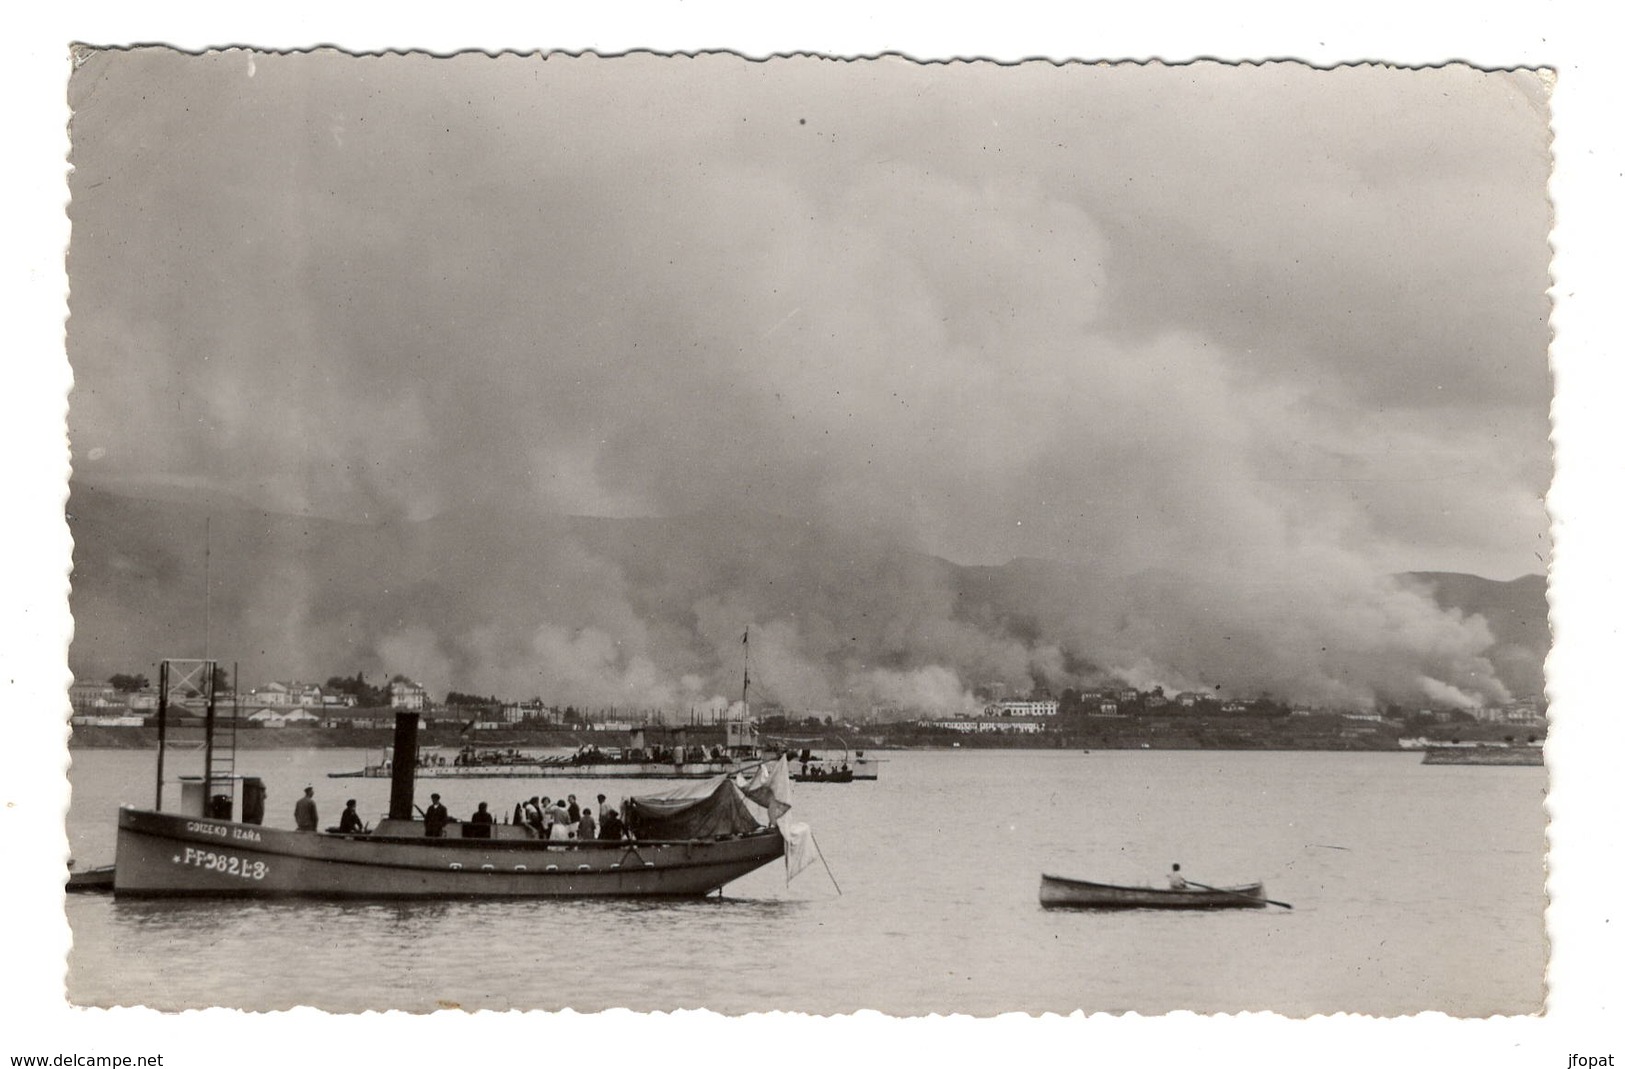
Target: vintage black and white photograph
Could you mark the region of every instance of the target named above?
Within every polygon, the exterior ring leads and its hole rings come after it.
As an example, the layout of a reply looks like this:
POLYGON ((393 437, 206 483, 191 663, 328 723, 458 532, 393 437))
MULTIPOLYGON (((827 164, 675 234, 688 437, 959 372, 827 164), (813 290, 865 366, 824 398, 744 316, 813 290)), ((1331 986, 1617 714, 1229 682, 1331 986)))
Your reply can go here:
POLYGON ((68 325, 72 640, 67 997, 76 1006, 162 1009, 793 1011, 808 1014, 1197 1013, 1531 1015, 1545 1002, 1550 425, 1551 73, 1448 65, 923 63, 901 56, 386 54, 82 47, 72 60, 68 325))
POLYGON ((15 712, 0 760, 8 938, 0 1054, 33 1065, 595 1064, 1076 1062, 1346 1066, 1427 1061, 1591 1069, 1617 1058, 1617 706, 1618 469, 1616 72, 1598 26, 1565 5, 1303 11, 1265 2, 1154 11, 874 6, 766 13, 718 2, 442 10, 121 8, 88 1, 24 15, 7 68, 9 127, 8 598, 0 674, 15 712))

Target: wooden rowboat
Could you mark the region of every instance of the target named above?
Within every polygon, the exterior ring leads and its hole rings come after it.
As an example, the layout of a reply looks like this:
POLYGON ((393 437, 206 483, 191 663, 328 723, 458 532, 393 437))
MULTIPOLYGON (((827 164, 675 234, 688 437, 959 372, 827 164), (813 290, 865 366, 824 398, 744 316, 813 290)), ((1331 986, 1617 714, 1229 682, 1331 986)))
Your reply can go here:
POLYGON ((1190 888, 1178 890, 1164 888, 1123 886, 1086 881, 1044 874, 1041 878, 1040 903, 1044 908, 1131 909, 1139 908, 1174 909, 1265 908, 1268 903, 1262 883, 1212 889, 1190 888))

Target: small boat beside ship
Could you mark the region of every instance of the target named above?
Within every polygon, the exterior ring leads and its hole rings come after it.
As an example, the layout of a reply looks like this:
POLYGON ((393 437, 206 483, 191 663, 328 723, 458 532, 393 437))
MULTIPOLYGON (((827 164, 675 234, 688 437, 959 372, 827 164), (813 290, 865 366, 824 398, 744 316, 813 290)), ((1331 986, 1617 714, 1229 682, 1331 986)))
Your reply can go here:
POLYGON ((1116 885, 1042 874, 1039 897, 1041 906, 1047 909, 1068 908, 1105 910, 1120 909, 1156 909, 1201 910, 1237 908, 1264 908, 1272 903, 1266 898, 1262 882, 1231 887, 1211 888, 1192 886, 1180 889, 1116 885))
MULTIPOLYGON (((788 823, 787 764, 761 769, 743 788, 734 776, 684 785, 662 795, 627 798, 622 816, 632 838, 608 840, 543 840, 526 824, 464 823, 448 825, 436 836, 414 806, 418 714, 397 713, 389 812, 371 832, 297 831, 263 827, 263 792, 236 791, 259 781, 219 772, 216 757, 205 757, 204 774, 183 794, 181 812, 162 812, 162 748, 159 752, 158 797, 152 810, 126 806, 119 810, 112 890, 116 896, 391 898, 515 898, 601 896, 701 896, 786 855, 787 838, 794 850, 811 837, 805 825, 788 823), (752 808, 753 804, 768 811, 765 823, 752 808)), ((169 661, 160 666, 160 734, 163 722, 169 661)), ((191 662, 193 679, 212 679, 214 662, 191 662)), ((209 731, 214 721, 212 696, 208 713, 209 731)))

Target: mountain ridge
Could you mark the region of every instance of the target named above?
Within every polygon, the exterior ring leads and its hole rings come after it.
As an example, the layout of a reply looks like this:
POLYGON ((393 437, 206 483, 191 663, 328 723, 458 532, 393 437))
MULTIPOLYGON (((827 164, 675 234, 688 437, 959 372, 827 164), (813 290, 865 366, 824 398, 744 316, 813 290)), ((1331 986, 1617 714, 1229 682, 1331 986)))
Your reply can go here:
MULTIPOLYGON (((332 674, 404 672, 435 688, 615 704, 689 702, 737 692, 741 634, 751 628, 752 675, 799 707, 860 709, 875 706, 966 708, 973 684, 1002 681, 1011 690, 1122 678, 1135 650, 1157 646, 1164 656, 1145 675, 1241 690, 1270 641, 1260 635, 1237 657, 1207 638, 1203 612, 1171 603, 1167 586, 1067 562, 1023 558, 996 565, 960 565, 874 532, 854 533, 827 522, 769 514, 619 518, 547 515, 443 514, 418 521, 395 517, 364 524, 205 500, 157 502, 78 484, 67 503, 74 545, 72 666, 78 675, 103 676, 194 651, 242 659, 251 678, 325 678, 332 674)), ((1546 650, 1544 583, 1538 575, 1502 582, 1459 573, 1413 572, 1394 578, 1459 616, 1481 615, 1496 639, 1485 655, 1509 692, 1537 691, 1546 650)))

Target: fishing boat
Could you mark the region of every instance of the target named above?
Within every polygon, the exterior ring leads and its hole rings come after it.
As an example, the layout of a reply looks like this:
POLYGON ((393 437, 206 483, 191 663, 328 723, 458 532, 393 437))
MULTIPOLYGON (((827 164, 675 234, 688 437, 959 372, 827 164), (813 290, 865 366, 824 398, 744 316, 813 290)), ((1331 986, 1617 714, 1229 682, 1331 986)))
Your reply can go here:
POLYGON ((1268 904, 1262 882, 1223 888, 1204 888, 1190 887, 1183 889, 1125 886, 1086 881, 1045 874, 1041 876, 1039 899, 1044 908, 1116 909, 1180 909, 1265 908, 1268 904))
MULTIPOLYGON (((126 806, 119 811, 112 889, 116 896, 391 898, 446 898, 606 896, 701 896, 786 855, 786 840, 810 835, 804 825, 787 825, 788 799, 764 776, 743 791, 733 776, 685 785, 663 796, 633 797, 624 802, 624 820, 632 838, 612 840, 542 840, 526 824, 452 823, 432 829, 414 805, 418 713, 398 712, 389 811, 375 829, 366 832, 298 831, 263 827, 263 791, 235 790, 251 779, 220 773, 214 756, 207 756, 201 781, 182 793, 181 812, 163 812, 163 749, 159 751, 157 800, 152 810, 126 806), (760 821, 746 800, 768 809, 769 822, 760 821)), ((159 733, 162 738, 171 661, 160 665, 159 733)), ((211 680, 214 662, 187 662, 203 666, 192 678, 211 680)), ((213 696, 206 715, 206 737, 212 740, 213 696)))

